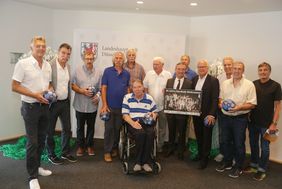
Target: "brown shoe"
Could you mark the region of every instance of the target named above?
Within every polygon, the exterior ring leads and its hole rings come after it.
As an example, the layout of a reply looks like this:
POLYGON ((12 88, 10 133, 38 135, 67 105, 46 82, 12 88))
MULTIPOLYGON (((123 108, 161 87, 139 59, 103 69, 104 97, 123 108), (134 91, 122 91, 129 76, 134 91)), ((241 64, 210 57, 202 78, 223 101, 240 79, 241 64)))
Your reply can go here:
POLYGON ((95 155, 94 150, 94 148, 92 147, 88 147, 87 150, 89 156, 94 156, 95 155))
POLYGON ((111 155, 113 157, 117 157, 118 155, 118 150, 117 149, 113 149, 111 155))
POLYGON ((77 151, 76 152, 76 156, 83 156, 84 154, 84 149, 82 147, 78 147, 77 151))
POLYGON ((107 162, 112 162, 112 158, 110 153, 105 153, 104 156, 104 160, 107 162))

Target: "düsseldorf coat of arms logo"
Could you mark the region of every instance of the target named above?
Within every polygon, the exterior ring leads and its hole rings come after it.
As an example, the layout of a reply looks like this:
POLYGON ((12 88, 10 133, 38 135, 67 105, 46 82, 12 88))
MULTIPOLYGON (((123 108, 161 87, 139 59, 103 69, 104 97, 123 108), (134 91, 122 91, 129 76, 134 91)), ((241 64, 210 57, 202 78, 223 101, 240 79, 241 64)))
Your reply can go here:
POLYGON ((98 43, 94 42, 81 42, 80 54, 83 61, 84 52, 93 52, 94 54, 94 58, 97 59, 98 53, 98 43))

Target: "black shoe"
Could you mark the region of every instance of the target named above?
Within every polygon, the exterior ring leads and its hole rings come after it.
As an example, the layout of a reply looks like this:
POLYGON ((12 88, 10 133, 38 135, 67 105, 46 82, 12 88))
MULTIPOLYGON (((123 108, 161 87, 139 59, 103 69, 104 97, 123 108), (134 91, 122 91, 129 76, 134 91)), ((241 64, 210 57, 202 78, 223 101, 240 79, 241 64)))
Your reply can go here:
POLYGON ((202 170, 206 168, 208 164, 208 161, 206 160, 204 161, 200 161, 200 163, 198 167, 198 169, 202 170))
POLYGON ((233 178, 237 178, 244 172, 242 170, 238 168, 234 168, 230 174, 229 173, 229 177, 233 178))
POLYGON ((195 157, 191 159, 191 160, 196 162, 201 160, 202 159, 198 156, 195 156, 195 157))
POLYGON ((231 170, 232 168, 232 162, 231 164, 229 163, 222 162, 216 169, 217 172, 224 172, 226 170, 231 170))
POLYGON ((69 160, 68 161, 73 163, 76 162, 77 162, 77 158, 76 158, 73 156, 69 154, 67 155, 62 155, 61 158, 65 160, 69 160))
POLYGON ((60 158, 56 156, 49 156, 48 159, 51 163, 55 165, 59 165, 63 164, 63 160, 60 158))
POLYGON ((178 158, 179 160, 183 160, 184 158, 184 153, 182 152, 178 152, 178 158))
POLYGON ((165 157, 168 157, 174 153, 175 152, 171 149, 170 149, 166 152, 165 157))

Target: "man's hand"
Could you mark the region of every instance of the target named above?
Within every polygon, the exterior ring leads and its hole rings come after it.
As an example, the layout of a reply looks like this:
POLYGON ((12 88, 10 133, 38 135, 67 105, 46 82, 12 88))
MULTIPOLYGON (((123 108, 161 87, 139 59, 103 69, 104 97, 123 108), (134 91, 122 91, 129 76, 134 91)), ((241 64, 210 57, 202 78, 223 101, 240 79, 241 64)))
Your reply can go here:
POLYGON ((131 125, 133 128, 138 129, 142 129, 142 127, 140 123, 139 124, 139 120, 136 121, 131 124, 131 125))
POLYGON ((100 113, 103 113, 110 112, 110 108, 109 110, 108 106, 102 106, 101 110, 100 108, 100 113))
POLYGON ((89 97, 92 97, 93 93, 92 95, 91 89, 90 91, 88 88, 82 88, 80 89, 82 94, 89 97))
POLYGON ((153 112, 149 112, 149 115, 154 118, 153 119, 155 122, 157 118, 157 113, 153 112))
POLYGON ((269 130, 272 131, 276 131, 277 130, 277 126, 273 123, 271 123, 270 127, 269 125, 269 130))
POLYGON ((215 117, 211 115, 207 115, 208 123, 208 125, 214 125, 215 123, 215 117))
POLYGON ((100 97, 99 99, 98 95, 94 95, 91 99, 93 104, 97 104, 96 105, 99 103, 100 97))
POLYGON ((39 93, 35 93, 35 95, 34 95, 37 100, 41 103, 45 104, 49 104, 48 100, 43 97, 43 92, 37 92, 39 93))

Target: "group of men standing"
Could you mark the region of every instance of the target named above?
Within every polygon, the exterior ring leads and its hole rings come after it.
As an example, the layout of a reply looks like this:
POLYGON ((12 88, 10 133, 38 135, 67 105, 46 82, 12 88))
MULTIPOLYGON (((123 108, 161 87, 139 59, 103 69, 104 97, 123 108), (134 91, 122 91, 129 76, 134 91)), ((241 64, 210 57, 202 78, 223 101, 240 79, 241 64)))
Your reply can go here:
MULTIPOLYGON (((62 164, 64 160, 75 163, 78 159, 70 153, 69 143, 71 136, 70 111, 70 88, 75 92, 73 104, 77 122, 77 147, 76 156, 82 156, 86 153, 91 156, 95 155, 93 139, 95 128, 95 122, 98 110, 98 104, 101 98, 102 102, 101 113, 110 113, 110 119, 105 122, 104 143, 104 160, 112 163, 112 158, 118 156, 118 147, 120 128, 122 124, 123 114, 122 110, 125 95, 133 91, 142 99, 145 92, 153 97, 148 98, 157 105, 150 108, 158 114, 158 153, 163 150, 166 128, 168 124, 169 134, 169 140, 166 156, 170 156, 175 150, 175 143, 177 143, 178 158, 183 160, 184 156, 187 125, 190 119, 188 115, 164 114, 164 88, 170 88, 179 90, 194 89, 202 92, 201 111, 201 116, 193 116, 193 120, 198 147, 199 169, 204 169, 208 166, 209 154, 211 149, 212 129, 218 116, 220 131, 220 149, 224 157, 223 162, 216 170, 220 172, 233 168, 229 176, 236 178, 241 175, 245 156, 245 133, 247 127, 249 128, 251 149, 251 164, 247 171, 252 172, 256 171, 256 180, 262 180, 266 175, 266 168, 269 157, 269 142, 262 137, 267 128, 275 130, 279 116, 281 95, 281 88, 280 84, 270 79, 271 67, 267 62, 259 65, 258 70, 260 79, 253 83, 245 78, 243 74, 245 68, 243 62, 233 62, 232 58, 226 57, 223 62, 225 73, 217 78, 208 74, 209 66, 207 60, 202 60, 197 63, 198 74, 189 68, 190 59, 188 55, 181 56, 181 62, 176 64, 174 75, 164 69, 164 60, 161 56, 153 58, 153 69, 145 74, 143 66, 135 62, 136 56, 136 49, 129 49, 126 54, 127 63, 123 52, 115 52, 112 59, 113 66, 106 68, 103 74, 94 65, 96 54, 91 50, 86 50, 83 55, 83 64, 78 66, 71 75, 68 62, 72 48, 66 43, 61 44, 58 50, 58 57, 50 64, 43 59, 46 49, 46 42, 44 37, 34 37, 31 42, 31 49, 32 55, 28 58, 21 60, 16 64, 12 80, 12 90, 21 94, 22 105, 21 112, 25 125, 27 140, 27 169, 29 176, 29 184, 31 189, 39 189, 38 175, 46 176, 51 175, 51 171, 43 169, 40 165, 40 156, 46 144, 48 152, 48 158, 54 164, 62 164), (55 154, 54 135, 56 123, 59 117, 62 127, 62 150, 60 158, 55 154), (45 91, 54 91, 57 96, 57 101, 51 104, 42 96, 45 91), (237 105, 229 111, 222 110, 222 100, 232 99, 237 105), (260 157, 258 144, 260 138, 262 154, 260 157), (84 136, 85 124, 87 125, 86 137, 84 136), (252 123, 248 124, 249 112, 252 123), (235 165, 231 164, 235 159, 235 165), (138 81, 134 86, 134 81, 138 81)), ((134 124, 130 118, 129 123, 134 124)), ((144 169, 149 170, 150 166, 144 169)))

